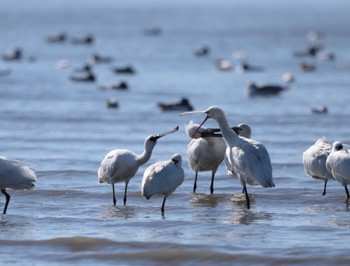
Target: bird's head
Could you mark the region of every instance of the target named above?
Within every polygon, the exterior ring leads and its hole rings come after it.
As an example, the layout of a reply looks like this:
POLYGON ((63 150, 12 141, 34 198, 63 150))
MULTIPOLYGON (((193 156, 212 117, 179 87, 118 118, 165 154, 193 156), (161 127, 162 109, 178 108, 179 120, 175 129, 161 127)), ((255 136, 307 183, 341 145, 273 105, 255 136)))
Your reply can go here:
POLYGON ((192 137, 194 137, 200 129, 205 122, 210 118, 215 119, 213 120, 218 120, 223 117, 225 117, 223 110, 218 107, 214 106, 212 106, 207 109, 208 110, 202 111, 193 111, 181 113, 180 116, 187 114, 206 114, 206 116, 202 123, 200 124, 196 130, 192 133, 192 137))

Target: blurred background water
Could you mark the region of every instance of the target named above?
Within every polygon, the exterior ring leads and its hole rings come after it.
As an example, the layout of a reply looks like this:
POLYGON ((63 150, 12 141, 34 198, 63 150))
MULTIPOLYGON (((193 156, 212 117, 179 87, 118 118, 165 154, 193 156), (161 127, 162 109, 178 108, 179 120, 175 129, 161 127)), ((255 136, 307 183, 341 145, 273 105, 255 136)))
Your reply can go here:
MULTIPOLYGON (((0 217, 0 259, 5 265, 94 264, 162 264, 187 265, 196 263, 229 265, 236 264, 349 264, 348 241, 350 216, 343 187, 335 181, 329 182, 327 195, 322 196, 323 182, 314 180, 304 173, 301 157, 303 152, 318 138, 324 136, 331 142, 339 140, 349 144, 350 27, 349 4, 346 0, 326 1, 255 1, 177 1, 169 2, 157 0, 113 1, 80 1, 0 0, 0 52, 4 54, 18 47, 23 54, 20 60, 0 60, 0 121, 1 155, 27 163, 37 171, 38 180, 34 191, 8 191, 12 196, 7 215, 0 217), (200 123, 204 117, 200 115, 180 117, 178 112, 162 112, 156 104, 183 98, 188 98, 195 110, 204 110, 214 104, 225 110, 230 124, 247 123, 252 127, 253 137, 266 145, 271 157, 276 188, 247 187, 252 196, 252 207, 247 211, 239 182, 227 176, 224 165, 217 172, 214 195, 209 194, 210 172, 199 173, 197 194, 192 193, 194 174, 187 165, 186 150, 190 141, 183 128, 191 120, 200 123), (141 154, 145 137, 177 126, 181 126, 179 132, 159 140, 151 158, 129 183, 127 207, 122 206, 123 184, 117 184, 117 206, 112 206, 112 191, 109 185, 98 185, 97 170, 104 155, 112 149, 125 148, 141 154), (165 218, 160 215, 161 198, 155 197, 147 201, 139 195, 143 170, 156 161, 170 159, 174 153, 181 153, 186 177, 184 182, 167 201, 165 218), (248 82, 276 84, 290 88, 279 96, 264 98, 247 98, 245 87, 248 82), (82 74, 74 71, 95 54, 111 57, 112 62, 92 64, 95 82, 73 82, 69 76, 82 74), (294 52, 306 50, 310 43, 310 32, 318 33, 315 43, 323 45, 319 55, 335 55, 335 59, 325 61, 315 56, 295 57, 294 52), (238 72, 237 51, 248 55, 247 62, 262 67, 264 71, 238 72), (100 90, 99 85, 125 81, 130 87, 126 90, 100 90), (115 74, 111 68, 128 65, 134 66, 136 74, 115 74), (46 37, 65 32, 68 39, 59 43, 47 43, 46 37), (219 59, 228 60, 233 69, 221 72, 215 65, 219 59), (94 36, 91 44, 72 44, 73 37, 94 36), (311 114, 310 109, 323 105, 328 106, 328 114, 311 114), (206 56, 195 56, 194 51, 204 45, 211 49, 206 56), (304 62, 314 65, 316 71, 302 72, 299 66, 304 62), (291 72, 296 80, 288 85, 281 78, 287 72, 291 72), (118 108, 105 108, 108 98, 117 98, 118 108)), ((213 121, 208 121, 207 126, 217 126, 213 121)))

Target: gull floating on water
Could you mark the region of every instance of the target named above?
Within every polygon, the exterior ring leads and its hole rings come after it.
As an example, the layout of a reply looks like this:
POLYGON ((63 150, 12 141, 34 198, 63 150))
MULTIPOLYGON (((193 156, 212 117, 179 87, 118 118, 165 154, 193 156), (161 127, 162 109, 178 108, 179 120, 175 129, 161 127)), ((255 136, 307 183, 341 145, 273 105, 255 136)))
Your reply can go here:
POLYGON ((245 184, 254 185, 259 184, 264 187, 274 187, 275 185, 273 181, 271 161, 268 152, 263 144, 254 140, 248 139, 241 137, 234 133, 228 124, 227 119, 222 109, 213 106, 204 111, 198 111, 188 112, 181 114, 199 113, 203 113, 207 115, 198 128, 198 129, 210 118, 214 119, 219 125, 222 134, 227 146, 226 150, 225 159, 227 163, 228 173, 239 179, 242 185, 246 200, 247 208, 250 209, 250 201, 247 189, 245 184))
POLYGON ((184 181, 184 171, 181 165, 182 163, 182 158, 180 154, 174 154, 171 160, 157 162, 151 165, 145 170, 142 181, 141 190, 142 196, 148 200, 150 198, 154 195, 163 195, 164 197, 161 209, 161 214, 164 215, 164 208, 167 197, 171 195, 184 181))
POLYGON ((34 188, 37 177, 35 171, 26 165, 21 162, 13 160, 9 160, 2 156, 0 156, 0 186, 1 192, 6 196, 6 202, 4 207, 3 214, 7 214, 6 213, 10 200, 10 196, 6 190, 8 188, 17 190, 28 189, 30 190, 34 188))
POLYGON ((125 149, 118 149, 110 151, 105 157, 102 161, 98 170, 98 179, 100 184, 105 182, 112 185, 113 199, 113 204, 116 205, 116 200, 114 184, 116 183, 125 182, 124 199, 124 206, 126 205, 127 197, 127 187, 130 180, 137 172, 139 167, 144 164, 150 159, 153 149, 156 144, 158 139, 176 131, 180 128, 178 126, 170 130, 160 134, 149 136, 145 140, 143 153, 137 154, 129 150, 125 149))
POLYGON ((327 170, 326 163, 327 158, 331 151, 331 144, 328 143, 325 137, 319 139, 305 151, 303 153, 302 159, 303 161, 304 169, 307 175, 311 176, 315 179, 319 179, 324 180, 324 189, 322 195, 326 195, 326 188, 328 180, 333 179, 331 172, 327 170))

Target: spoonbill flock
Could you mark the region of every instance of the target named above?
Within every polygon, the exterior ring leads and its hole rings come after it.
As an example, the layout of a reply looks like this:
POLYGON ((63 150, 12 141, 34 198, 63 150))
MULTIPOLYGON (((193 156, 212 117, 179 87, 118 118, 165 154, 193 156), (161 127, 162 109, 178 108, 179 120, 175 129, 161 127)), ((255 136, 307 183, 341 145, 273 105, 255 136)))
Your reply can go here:
MULTIPOLYGON (((245 197, 246 207, 250 209, 250 198, 248 192, 247 185, 259 185, 265 188, 275 187, 270 156, 266 148, 261 142, 251 139, 252 129, 246 124, 240 124, 230 128, 225 112, 219 107, 213 106, 203 111, 190 111, 179 114, 180 116, 194 114, 203 114, 207 115, 199 125, 191 121, 186 125, 185 130, 191 140, 187 148, 188 165, 195 173, 193 189, 193 193, 196 193, 198 172, 211 171, 210 193, 214 194, 214 184, 215 174, 220 164, 224 162, 228 175, 239 180, 243 188, 242 192, 245 197), (220 128, 207 128, 203 126, 208 119, 214 119, 220 128)), ((350 180, 350 152, 343 143, 335 140, 331 146, 323 136, 303 152, 302 160, 304 168, 306 174, 316 179, 324 180, 324 187, 322 195, 326 195, 327 181, 335 178, 345 188, 347 202, 350 198, 348 187, 350 180)), ((126 149, 117 149, 109 151, 101 162, 98 171, 98 183, 109 183, 112 187, 113 205, 116 205, 115 183, 125 183, 123 202, 126 207, 128 183, 136 174, 140 166, 148 162, 158 139, 175 132, 179 130, 179 126, 162 133, 149 136, 145 139, 143 152, 138 154, 126 149)), ((161 213, 164 217, 166 199, 182 184, 185 178, 185 172, 182 166, 182 157, 179 153, 175 153, 170 160, 159 161, 148 166, 144 172, 141 185, 141 195, 147 199, 155 195, 160 195, 164 196, 161 208, 161 213)), ((33 189, 37 178, 35 171, 20 161, 10 160, 0 156, 0 189, 6 200, 2 214, 6 214, 10 200, 10 196, 6 189, 33 189)))

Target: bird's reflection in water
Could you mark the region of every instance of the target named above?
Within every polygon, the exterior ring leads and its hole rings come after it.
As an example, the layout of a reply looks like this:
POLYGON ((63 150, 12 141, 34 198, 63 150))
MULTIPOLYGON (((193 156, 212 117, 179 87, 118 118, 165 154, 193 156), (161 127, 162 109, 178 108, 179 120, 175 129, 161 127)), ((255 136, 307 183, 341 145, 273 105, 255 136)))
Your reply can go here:
POLYGON ((199 207, 209 208, 213 208, 217 207, 219 203, 224 202, 229 200, 229 196, 231 195, 219 194, 199 194, 193 193, 192 199, 190 201, 190 205, 194 207, 198 206, 199 207))
POLYGON ((117 218, 122 218, 126 219, 130 218, 135 217, 136 213, 136 208, 131 206, 118 206, 110 205, 103 208, 102 217, 102 219, 107 220, 117 218))

